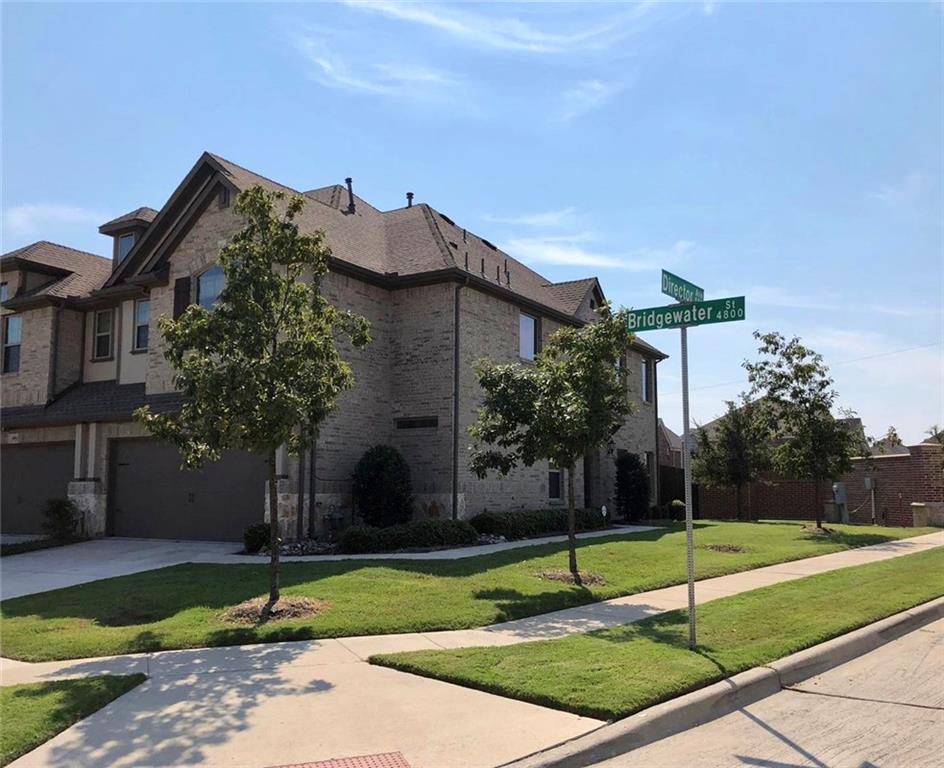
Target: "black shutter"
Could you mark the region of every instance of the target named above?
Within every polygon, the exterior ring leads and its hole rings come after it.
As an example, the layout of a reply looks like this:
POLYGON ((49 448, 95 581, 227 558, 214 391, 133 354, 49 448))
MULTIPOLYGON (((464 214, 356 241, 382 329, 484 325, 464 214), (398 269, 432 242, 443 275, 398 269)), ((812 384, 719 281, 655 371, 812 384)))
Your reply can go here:
POLYGON ((174 286, 174 305, 173 316, 175 320, 186 310, 190 303, 191 287, 191 277, 183 277, 176 280, 174 286))

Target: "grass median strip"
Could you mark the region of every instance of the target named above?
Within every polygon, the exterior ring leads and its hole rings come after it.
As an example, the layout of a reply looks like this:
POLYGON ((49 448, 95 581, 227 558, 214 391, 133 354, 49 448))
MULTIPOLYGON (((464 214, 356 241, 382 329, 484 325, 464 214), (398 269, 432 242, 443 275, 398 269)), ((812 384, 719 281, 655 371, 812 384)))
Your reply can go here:
POLYGON ((105 676, 7 686, 0 687, 0 719, 3 723, 0 733, 0 765, 5 765, 32 750, 80 720, 92 714, 145 680, 144 674, 122 676, 105 676))
POLYGON ((369 661, 377 664, 595 718, 614 720, 758 665, 762 665, 932 599, 944 595, 944 547, 886 561, 839 570, 712 601, 697 608, 699 649, 689 651, 687 610, 672 611, 625 626, 554 640, 530 642, 511 646, 416 652, 374 656, 369 661))
MULTIPOLYGON (((472 628, 677 584, 686 581, 684 531, 679 526, 639 534, 583 540, 579 548, 580 569, 600 576, 603 581, 582 589, 541 575, 566 567, 566 544, 540 545, 459 560, 367 560, 332 562, 285 562, 282 567, 283 594, 314 599, 329 607, 315 616, 253 626, 225 621, 226 609, 267 592, 268 566, 262 562, 230 565, 186 564, 4 601, 0 609, 3 622, 2 654, 30 662, 148 651, 373 634, 472 628)), ((700 579, 932 532, 928 529, 834 526, 833 536, 813 536, 799 523, 739 523, 697 522, 696 544, 715 548, 698 550, 697 575, 700 579)))

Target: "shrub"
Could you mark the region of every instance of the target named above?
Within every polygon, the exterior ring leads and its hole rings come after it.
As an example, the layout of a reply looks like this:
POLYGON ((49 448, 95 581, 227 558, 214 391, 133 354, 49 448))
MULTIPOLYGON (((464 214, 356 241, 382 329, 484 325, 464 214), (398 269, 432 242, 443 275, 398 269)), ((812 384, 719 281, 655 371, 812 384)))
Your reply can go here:
POLYGON ((667 519, 678 521, 683 521, 685 518, 685 512, 686 508, 684 500, 674 499, 666 505, 666 515, 667 519))
POLYGON ((402 455, 394 447, 379 445, 368 449, 358 462, 354 470, 352 491, 356 509, 367 526, 386 527, 408 522, 412 514, 412 491, 410 469, 402 455))
POLYGON ((248 526, 245 530, 243 536, 245 552, 251 554, 258 553, 264 546, 268 545, 270 538, 270 527, 268 523, 258 523, 248 526))
MULTIPOLYGON (((468 520, 478 533, 483 534, 504 536, 508 539, 518 539, 529 538, 549 534, 567 532, 567 510, 559 508, 528 510, 508 512, 483 512, 468 520)), ((606 525, 600 510, 578 509, 575 512, 577 531, 599 529, 606 525)))
POLYGON ((616 502, 617 512, 620 517, 632 521, 637 521, 644 518, 649 507, 650 481, 648 471, 636 454, 627 452, 618 455, 616 462, 616 502))
POLYGON ((368 526, 353 526, 344 530, 339 541, 339 550, 346 554, 363 554, 387 552, 403 549, 466 546, 474 544, 478 537, 476 530, 468 522, 448 520, 425 520, 383 528, 368 526))
POLYGON ((42 528, 51 538, 66 540, 76 538, 78 525, 81 518, 81 511, 72 500, 64 498, 48 500, 44 506, 42 528))

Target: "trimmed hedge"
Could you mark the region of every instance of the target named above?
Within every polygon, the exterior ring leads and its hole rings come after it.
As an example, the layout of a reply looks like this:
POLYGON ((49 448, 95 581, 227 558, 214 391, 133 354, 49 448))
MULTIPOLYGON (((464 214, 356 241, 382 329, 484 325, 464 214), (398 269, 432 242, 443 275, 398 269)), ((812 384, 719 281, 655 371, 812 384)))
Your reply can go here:
MULTIPOLYGON (((568 530, 567 509, 557 508, 536 510, 527 510, 507 512, 483 512, 471 518, 469 522, 479 534, 500 535, 508 539, 525 539, 543 535, 564 533, 568 530)), ((601 529, 605 527, 605 521, 600 510, 594 509, 575 509, 576 527, 578 531, 601 529)))
POLYGON ((245 552, 251 554, 257 553, 264 547, 270 543, 270 527, 269 523, 259 523, 248 526, 245 530, 243 536, 245 552))
POLYGON ((467 521, 441 520, 430 519, 383 528, 377 528, 369 526, 352 526, 342 532, 339 542, 339 551, 345 554, 369 554, 416 548, 421 549, 440 547, 456 547, 472 545, 478 540, 478 533, 467 521))

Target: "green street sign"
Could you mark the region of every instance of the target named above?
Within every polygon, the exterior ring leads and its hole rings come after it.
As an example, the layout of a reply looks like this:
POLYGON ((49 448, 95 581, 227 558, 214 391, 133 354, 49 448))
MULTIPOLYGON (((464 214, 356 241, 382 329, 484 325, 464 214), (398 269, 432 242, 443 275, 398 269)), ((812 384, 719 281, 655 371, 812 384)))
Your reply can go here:
POLYGON ((680 302, 685 303, 704 302, 704 290, 700 287, 689 282, 665 270, 662 270, 662 292, 680 302))
POLYGON ((638 332, 733 321, 744 320, 746 316, 745 309, 745 297, 741 296, 693 303, 656 307, 638 310, 630 310, 627 325, 629 332, 638 332))

